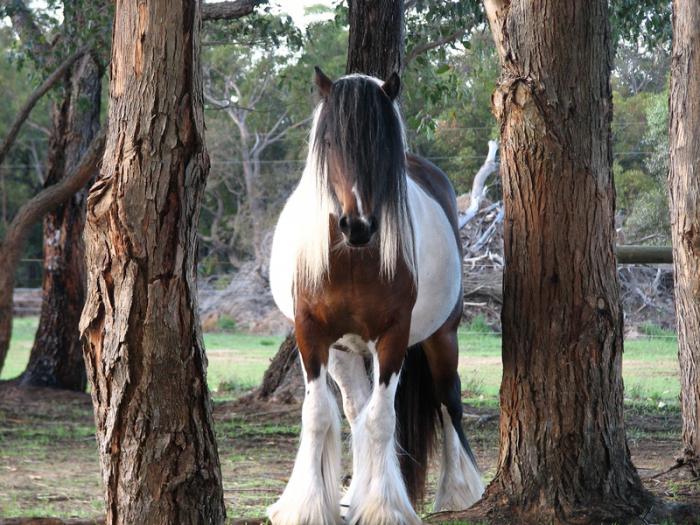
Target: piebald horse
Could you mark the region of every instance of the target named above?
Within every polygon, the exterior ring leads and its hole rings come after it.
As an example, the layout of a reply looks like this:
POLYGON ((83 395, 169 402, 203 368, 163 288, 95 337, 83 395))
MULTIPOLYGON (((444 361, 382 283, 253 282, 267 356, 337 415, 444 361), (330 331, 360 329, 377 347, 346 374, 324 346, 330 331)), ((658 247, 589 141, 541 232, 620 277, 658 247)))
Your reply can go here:
POLYGON ((429 454, 437 427, 442 427, 444 449, 435 510, 457 510, 470 506, 482 496, 484 486, 461 425, 462 412, 458 363, 457 329, 462 313, 461 254, 454 190, 445 174, 423 158, 406 153, 405 131, 396 100, 401 85, 397 73, 384 82, 364 75, 348 75, 333 82, 316 67, 315 80, 321 100, 315 110, 306 165, 300 181, 281 212, 274 236, 270 267, 270 282, 273 295, 281 311, 294 322, 306 387, 299 448, 292 474, 280 499, 267 510, 273 524, 331 525, 341 522, 340 506, 346 508, 345 523, 371 525, 417 524, 421 522, 412 505, 422 497, 429 454), (351 484, 340 503, 340 439, 338 406, 326 380, 329 373, 341 389, 343 409, 352 430, 353 471, 351 484), (372 374, 366 371, 365 356, 372 357, 372 374))

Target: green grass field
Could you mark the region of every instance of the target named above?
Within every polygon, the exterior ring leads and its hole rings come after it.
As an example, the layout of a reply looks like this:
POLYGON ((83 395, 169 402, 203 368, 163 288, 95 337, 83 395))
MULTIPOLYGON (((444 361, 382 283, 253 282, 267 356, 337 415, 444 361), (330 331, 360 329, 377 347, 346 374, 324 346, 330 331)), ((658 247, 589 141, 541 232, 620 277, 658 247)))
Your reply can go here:
MULTIPOLYGON (((6 400, 0 412, 0 518, 12 516, 53 516, 67 518, 93 518, 103 513, 102 491, 97 454, 95 450, 92 404, 86 396, 64 394, 57 403, 53 397, 31 395, 6 400)), ((299 407, 279 407, 269 411, 230 402, 239 392, 258 385, 282 338, 219 332, 204 334, 209 361, 208 381, 212 390, 215 425, 228 515, 232 518, 260 517, 282 491, 291 470, 298 443, 299 407)), ((649 331, 653 337, 626 342, 623 370, 626 387, 626 432, 633 458, 644 475, 664 470, 677 449, 680 437, 680 416, 677 398, 679 389, 675 338, 657 331, 649 331)), ((460 365, 464 397, 472 417, 485 414, 493 416, 483 423, 466 420, 469 438, 477 454, 486 482, 494 475, 498 453, 498 392, 501 374, 500 337, 490 332, 487 326, 475 322, 460 333, 460 365)), ((25 368, 37 323, 37 318, 15 319, 13 340, 1 379, 16 377, 25 368)), ((650 482, 650 488, 669 497, 689 498, 698 492, 694 485, 672 479, 660 484, 650 482)), ((344 469, 349 470, 349 457, 346 453, 344 469)), ((430 486, 435 486, 435 470, 430 486)))
MULTIPOLYGON (((679 388, 676 338, 666 333, 657 333, 648 337, 626 342, 623 363, 623 372, 627 399, 651 401, 655 403, 677 404, 679 388)), ((282 339, 278 336, 262 336, 222 332, 205 334, 205 343, 209 359, 208 382, 212 390, 245 390, 257 385, 282 339)), ((477 325, 464 329, 460 334, 460 371, 463 389, 470 400, 492 400, 497 399, 501 375, 500 336, 487 333, 482 326, 477 325)), ((14 321, 12 344, 0 379, 9 379, 21 373, 26 365, 31 347, 38 318, 19 318, 14 321)))

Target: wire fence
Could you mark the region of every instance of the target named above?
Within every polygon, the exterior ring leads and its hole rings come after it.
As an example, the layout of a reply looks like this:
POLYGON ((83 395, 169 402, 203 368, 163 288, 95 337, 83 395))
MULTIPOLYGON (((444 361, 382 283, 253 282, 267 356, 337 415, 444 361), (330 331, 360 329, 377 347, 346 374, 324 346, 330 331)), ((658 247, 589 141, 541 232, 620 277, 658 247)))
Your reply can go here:
MULTIPOLYGON (((636 308, 626 306, 626 301, 622 301, 625 310, 626 326, 633 326, 633 331, 625 333, 625 340, 673 341, 677 339, 674 320, 672 316, 672 307, 670 308, 671 314, 661 315, 652 313, 646 321, 640 319, 636 308), (663 316, 662 326, 656 323, 663 316)), ((41 304, 41 290, 43 271, 43 260, 38 258, 25 258, 20 261, 20 274, 33 276, 18 282, 15 304, 17 312, 21 315, 30 316, 38 315, 41 304)), ((234 272, 232 262, 221 260, 221 265, 231 267, 231 272, 210 276, 200 275, 200 299, 219 293, 228 285, 234 272)), ((481 325, 493 325, 494 312, 497 317, 500 306, 497 302, 479 299, 467 299, 465 303, 465 311, 473 317, 479 317, 479 312, 484 312, 492 321, 481 325)), ((484 270, 493 275, 503 269, 501 265, 487 263, 465 265, 465 275, 474 270, 474 279, 478 281, 480 271, 484 270)), ((467 323, 467 328, 459 333, 465 337, 482 337, 501 336, 497 330, 470 330, 471 323, 467 323)), ((650 286, 654 280, 653 276, 649 276, 649 283, 640 282, 639 286, 650 286)), ((672 294, 669 294, 668 301, 673 301, 672 294)), ((479 291, 477 287, 474 291, 477 295, 479 291)), ((637 265, 642 268, 650 265, 637 265)), ((625 273, 629 268, 621 269, 625 273)), ((465 282, 471 282, 468 278, 465 282)))

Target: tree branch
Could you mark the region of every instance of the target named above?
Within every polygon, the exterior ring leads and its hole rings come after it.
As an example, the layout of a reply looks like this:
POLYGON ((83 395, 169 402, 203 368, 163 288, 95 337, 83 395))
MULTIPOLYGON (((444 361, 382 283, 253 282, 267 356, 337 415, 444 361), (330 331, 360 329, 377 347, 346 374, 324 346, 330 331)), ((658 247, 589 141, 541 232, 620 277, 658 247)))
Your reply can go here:
POLYGON ((104 151, 106 130, 104 125, 103 128, 95 137, 76 168, 60 181, 44 189, 23 205, 17 213, 8 228, 6 236, 2 243, 2 247, 16 246, 22 241, 28 228, 49 211, 63 202, 75 193, 87 183, 95 172, 104 151))
POLYGON ((202 21, 229 20, 237 19, 253 13, 255 7, 267 1, 265 0, 235 0, 212 3, 203 3, 201 6, 202 21))
POLYGON ((510 0, 483 0, 485 10, 486 14, 501 62, 503 63, 506 57, 503 25, 506 19, 505 12, 510 6, 510 0))
POLYGON ((64 77, 66 73, 78 59, 86 53, 87 48, 81 48, 65 60, 31 95, 19 112, 0 148, 0 166, 14 142, 19 132, 21 127, 26 120, 36 104, 56 83, 64 77))
POLYGON ((484 185, 488 177, 493 173, 497 171, 499 166, 496 160, 496 155, 498 148, 498 142, 490 139, 489 144, 489 151, 487 157, 483 164, 475 176, 470 195, 470 205, 464 214, 459 216, 459 229, 463 228, 477 213, 483 196, 484 185))
POLYGON ((452 33, 434 41, 428 42, 415 46, 405 58, 405 64, 407 65, 413 61, 416 58, 427 51, 434 49, 455 41, 464 35, 466 31, 465 29, 460 29, 452 33))

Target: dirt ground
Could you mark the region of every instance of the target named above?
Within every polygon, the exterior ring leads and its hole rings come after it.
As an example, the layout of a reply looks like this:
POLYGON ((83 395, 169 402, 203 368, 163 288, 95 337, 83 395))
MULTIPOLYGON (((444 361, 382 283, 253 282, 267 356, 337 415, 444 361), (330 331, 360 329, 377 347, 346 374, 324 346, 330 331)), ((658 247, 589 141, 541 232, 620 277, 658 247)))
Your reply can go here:
MULTIPOLYGON (((80 519, 83 524, 102 516, 102 497, 90 399, 88 395, 37 389, 27 390, 0 383, 0 523, 16 523, 8 518, 37 516, 80 519)), ((215 398, 215 417, 228 514, 232 523, 256 523, 264 514, 264 510, 281 492, 291 470, 298 438, 300 415, 298 406, 275 406, 215 398)), ((671 466, 680 440, 680 417, 679 412, 635 405, 627 410, 626 426, 630 450, 645 484, 650 491, 670 501, 700 504, 700 482, 691 480, 680 470, 657 476, 671 466)), ((465 427, 480 465, 487 480, 494 475, 498 452, 498 419, 496 408, 466 406, 465 427)), ((345 426, 343 439, 349 444, 349 435, 345 426)), ((345 457, 345 469, 348 475, 349 458, 345 457)), ((434 486, 435 468, 430 483, 434 486)))

